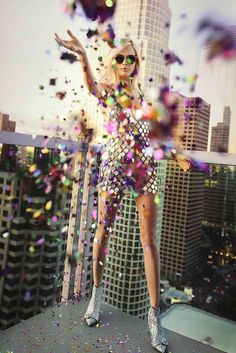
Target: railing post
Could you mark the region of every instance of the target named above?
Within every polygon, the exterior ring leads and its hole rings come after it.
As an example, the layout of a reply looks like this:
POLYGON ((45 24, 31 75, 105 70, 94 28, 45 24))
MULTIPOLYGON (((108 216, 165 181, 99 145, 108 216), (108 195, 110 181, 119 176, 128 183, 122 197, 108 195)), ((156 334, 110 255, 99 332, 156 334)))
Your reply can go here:
POLYGON ((88 234, 91 223, 91 219, 87 219, 91 214, 91 179, 93 164, 94 156, 93 147, 89 143, 86 159, 86 165, 84 177, 84 184, 82 201, 81 212, 81 216, 79 232, 79 237, 78 252, 82 255, 78 258, 76 270, 75 277, 74 293, 76 297, 80 298, 80 295, 84 294, 86 289, 85 286, 86 285, 85 278, 88 273, 84 273, 85 265, 85 248, 84 241, 89 240, 88 234))
POLYGON ((73 183, 72 191, 71 204, 71 209, 70 213, 68 233, 66 253, 63 282, 62 295, 61 302, 65 301, 73 297, 74 284, 77 277, 76 273, 76 269, 75 260, 79 246, 79 239, 80 231, 77 235, 77 230, 81 228, 81 200, 83 193, 84 195, 83 185, 86 185, 85 177, 85 173, 87 160, 87 150, 76 153, 73 162, 73 175, 77 178, 73 183), (83 182, 80 187, 80 181, 84 181, 83 182))

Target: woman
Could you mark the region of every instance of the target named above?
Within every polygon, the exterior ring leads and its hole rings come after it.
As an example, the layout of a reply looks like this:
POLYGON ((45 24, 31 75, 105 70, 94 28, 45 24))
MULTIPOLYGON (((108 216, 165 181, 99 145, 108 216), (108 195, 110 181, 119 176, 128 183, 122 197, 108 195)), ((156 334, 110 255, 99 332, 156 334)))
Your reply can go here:
POLYGON ((109 229, 113 226, 118 208, 124 194, 134 191, 136 204, 139 215, 141 242, 144 252, 144 265, 151 305, 148 314, 148 322, 152 345, 158 352, 166 352, 168 343, 160 321, 159 295, 160 291, 160 274, 159 255, 156 240, 157 205, 154 201, 155 194, 158 190, 156 168, 153 157, 145 152, 149 145, 148 132, 149 122, 136 119, 136 114, 142 106, 142 96, 138 88, 138 78, 140 63, 138 54, 131 40, 121 40, 118 47, 112 48, 108 56, 108 62, 100 76, 100 81, 96 83, 84 48, 71 31, 67 30, 70 40, 63 40, 55 33, 55 39, 59 44, 79 55, 83 71, 84 80, 90 93, 98 98, 105 113, 105 120, 108 122, 112 120, 115 126, 105 148, 100 168, 98 188, 98 225, 94 239, 93 252, 93 267, 94 283, 91 299, 84 317, 88 325, 92 326, 98 322, 104 285, 102 281, 106 257, 106 250, 110 233, 109 229))

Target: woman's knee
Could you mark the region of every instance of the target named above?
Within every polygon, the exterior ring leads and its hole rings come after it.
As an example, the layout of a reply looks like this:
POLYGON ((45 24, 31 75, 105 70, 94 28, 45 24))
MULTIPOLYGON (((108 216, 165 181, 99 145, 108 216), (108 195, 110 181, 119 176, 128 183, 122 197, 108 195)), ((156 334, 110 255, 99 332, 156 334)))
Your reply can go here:
POLYGON ((119 202, 115 199, 106 199, 104 200, 99 205, 99 209, 97 227, 97 232, 102 233, 109 233, 113 227, 115 222, 116 215, 119 207, 119 202))
POLYGON ((157 243, 156 234, 152 234, 154 235, 142 236, 141 237, 141 243, 144 250, 150 248, 155 247, 155 248, 157 247, 157 243))
POLYGON ((99 223, 97 226, 97 227, 94 238, 94 243, 97 244, 103 244, 105 247, 108 243, 108 242, 112 228, 111 229, 110 225, 106 225, 102 223, 99 223))

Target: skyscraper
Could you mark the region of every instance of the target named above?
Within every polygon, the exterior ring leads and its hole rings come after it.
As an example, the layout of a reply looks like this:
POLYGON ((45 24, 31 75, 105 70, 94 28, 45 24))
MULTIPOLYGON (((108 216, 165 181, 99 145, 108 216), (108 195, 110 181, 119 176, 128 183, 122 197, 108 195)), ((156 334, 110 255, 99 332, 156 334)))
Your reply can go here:
POLYGON ((236 204, 235 199, 236 201, 236 170, 235 166, 211 165, 209 176, 206 177, 205 184, 204 216, 202 227, 204 234, 208 236, 212 243, 211 250, 206 253, 210 261, 220 266, 231 263, 235 256, 235 244, 236 204))
POLYGON ((228 152, 229 136, 230 127, 230 123, 231 111, 229 106, 226 107, 224 107, 224 109, 223 122, 219 122, 218 121, 217 126, 212 127, 211 142, 211 146, 210 151, 215 152, 228 152))
POLYGON ((212 165, 210 175, 206 177, 205 184, 205 192, 204 215, 204 221, 212 227, 222 229, 227 225, 234 227, 235 218, 234 215, 234 208, 235 192, 234 188, 235 178, 234 174, 235 172, 233 167, 216 165, 212 165))
MULTIPOLYGON (((0 329, 5 329, 12 326, 22 320, 27 319, 45 310, 48 306, 53 305, 60 300, 67 239, 67 233, 65 229, 70 211, 71 190, 61 192, 57 186, 53 186, 53 190, 48 195, 41 189, 37 189, 36 184, 32 178, 25 176, 24 177, 17 175, 17 169, 11 172, 7 172, 1 169, 0 174, 0 230, 1 234, 0 241, 0 266, 1 270, 0 285, 0 329), (45 203, 52 202, 52 207, 46 211, 45 203)), ((40 166, 37 170, 41 173, 47 164, 42 153, 40 163, 40 154, 41 148, 36 148, 33 162, 40 166)), ((47 161, 55 158, 55 153, 50 151, 47 161)))
MULTIPOLYGON (((162 229, 161 242, 161 273, 164 277, 178 281, 184 279, 191 274, 199 260, 198 256, 201 231, 201 223, 203 219, 204 185, 204 175, 199 171, 194 170, 186 173, 174 162, 172 161, 168 163, 166 184, 164 198, 164 205, 162 229)), ((210 105, 198 97, 185 98, 185 115, 188 120, 185 124, 184 131, 184 136, 183 149, 206 151, 207 147, 209 125, 210 105)))

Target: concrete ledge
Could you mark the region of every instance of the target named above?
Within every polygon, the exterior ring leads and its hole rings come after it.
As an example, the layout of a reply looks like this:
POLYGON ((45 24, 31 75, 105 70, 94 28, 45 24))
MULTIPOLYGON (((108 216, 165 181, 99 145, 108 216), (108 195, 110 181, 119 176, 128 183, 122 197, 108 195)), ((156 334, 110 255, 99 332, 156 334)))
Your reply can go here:
MULTIPOLYGON (((149 332, 147 322, 125 313, 114 307, 103 303, 100 316, 100 323, 96 326, 92 327, 88 327, 83 317, 88 305, 89 299, 84 298, 80 303, 74 302, 71 300, 49 309, 42 313, 20 323, 4 331, 0 331, 0 353, 83 353, 158 353, 151 345, 149 332)), ((172 331, 166 330, 167 337, 169 341, 169 352, 174 353, 218 353, 223 352, 216 349, 185 337, 172 331)))

